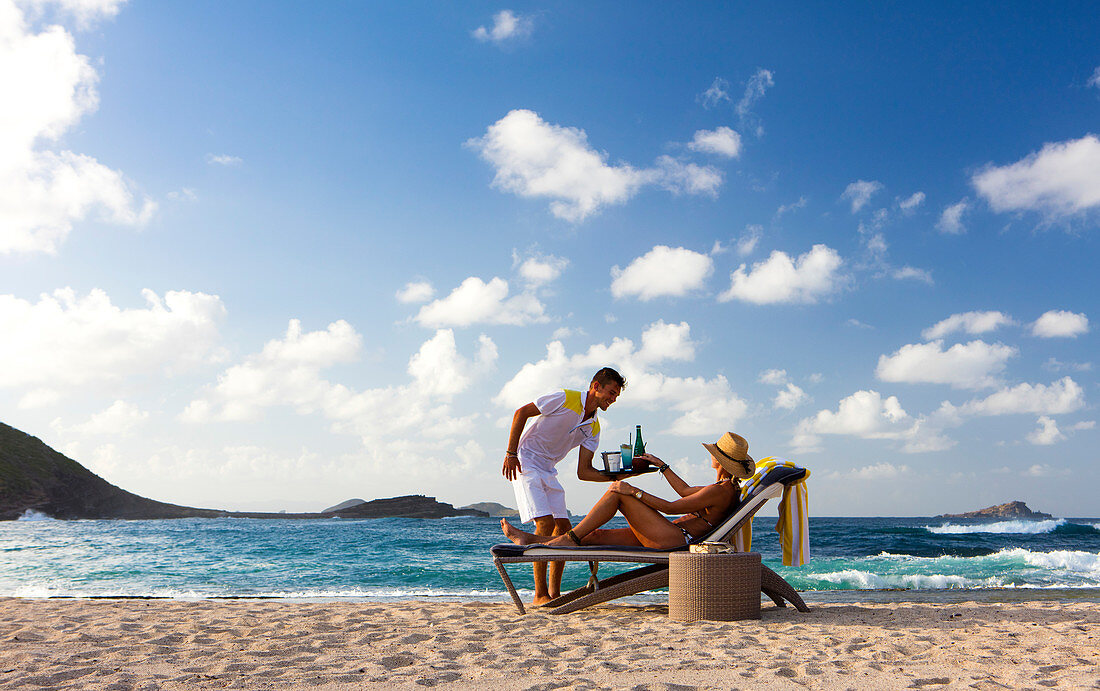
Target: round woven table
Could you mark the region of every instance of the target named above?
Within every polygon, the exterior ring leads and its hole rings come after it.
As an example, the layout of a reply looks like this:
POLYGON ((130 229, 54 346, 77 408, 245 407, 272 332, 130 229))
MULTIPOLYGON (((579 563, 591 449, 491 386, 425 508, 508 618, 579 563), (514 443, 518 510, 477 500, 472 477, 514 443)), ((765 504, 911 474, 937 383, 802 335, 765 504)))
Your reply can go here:
POLYGON ((671 619, 683 621, 709 620, 716 621, 729 621, 745 619, 760 619, 761 558, 759 553, 707 553, 675 552, 670 555, 669 570, 669 615, 671 619))

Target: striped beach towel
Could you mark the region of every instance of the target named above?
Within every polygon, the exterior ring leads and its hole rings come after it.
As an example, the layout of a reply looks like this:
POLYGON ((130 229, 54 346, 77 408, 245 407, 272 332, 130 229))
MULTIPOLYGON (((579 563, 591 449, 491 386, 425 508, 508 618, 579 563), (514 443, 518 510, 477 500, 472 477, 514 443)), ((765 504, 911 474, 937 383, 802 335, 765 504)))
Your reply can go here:
MULTIPOLYGON (((810 476, 808 469, 803 480, 784 487, 783 493, 779 507, 779 519, 776 525, 781 545, 784 565, 803 566, 809 558, 808 491, 805 480, 810 476)), ((789 460, 767 457, 757 462, 755 473, 741 484, 741 496, 742 500, 750 494, 770 470, 779 467, 801 468, 789 460)), ((752 521, 750 520, 734 535, 734 546, 738 552, 747 552, 751 550, 752 534, 752 521)))

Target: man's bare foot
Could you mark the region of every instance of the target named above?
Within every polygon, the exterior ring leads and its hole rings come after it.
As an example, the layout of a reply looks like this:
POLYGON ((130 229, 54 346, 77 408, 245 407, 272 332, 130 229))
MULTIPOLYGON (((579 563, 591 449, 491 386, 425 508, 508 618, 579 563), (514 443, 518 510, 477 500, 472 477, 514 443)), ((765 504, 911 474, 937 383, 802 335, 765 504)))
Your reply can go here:
POLYGON ((537 607, 541 607, 552 601, 553 598, 546 596, 536 596, 532 602, 532 606, 537 607))
POLYGON ((511 525, 506 519, 501 518, 501 527, 505 536, 514 543, 521 546, 531 544, 536 541, 531 539, 533 536, 511 525))

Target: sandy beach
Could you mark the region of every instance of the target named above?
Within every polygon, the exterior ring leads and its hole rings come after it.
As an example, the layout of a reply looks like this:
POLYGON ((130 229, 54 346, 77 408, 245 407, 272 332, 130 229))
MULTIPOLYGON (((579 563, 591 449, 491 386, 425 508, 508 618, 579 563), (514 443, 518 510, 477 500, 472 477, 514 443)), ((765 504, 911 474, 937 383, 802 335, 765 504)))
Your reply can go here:
POLYGON ((0 688, 160 689, 417 688, 421 687, 539 689, 574 688, 672 689, 679 688, 937 688, 1015 689, 1049 687, 1100 688, 1100 604, 1084 602, 820 604, 810 614, 764 605, 761 620, 722 623, 669 621, 665 605, 610 605, 559 617, 536 612, 522 617, 505 603, 340 602, 15 599, 0 599, 0 688))

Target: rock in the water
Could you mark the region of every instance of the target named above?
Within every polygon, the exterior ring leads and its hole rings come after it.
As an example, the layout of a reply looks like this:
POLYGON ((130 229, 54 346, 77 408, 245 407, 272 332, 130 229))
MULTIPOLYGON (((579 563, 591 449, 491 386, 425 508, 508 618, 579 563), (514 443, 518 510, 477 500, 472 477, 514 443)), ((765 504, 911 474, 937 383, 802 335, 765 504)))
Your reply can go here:
POLYGON ((473 516, 488 517, 487 512, 470 509, 455 509, 453 505, 439 502, 433 497, 417 495, 372 500, 333 512, 338 516, 348 518, 380 518, 391 517, 414 518, 445 518, 461 516, 473 516))
POLYGON ((321 513, 331 513, 360 504, 366 503, 366 500, 358 498, 354 498, 345 501, 321 511, 321 513))
POLYGON ((1007 503, 961 514, 943 514, 935 517, 947 519, 982 519, 986 518, 999 519, 1011 519, 1042 520, 1054 518, 1051 514, 1033 511, 1027 507, 1023 501, 1013 501, 1007 503))
POLYGON ((518 510, 511 508, 495 502, 482 502, 460 507, 463 509, 470 509, 484 512, 493 517, 512 517, 520 515, 518 510))

